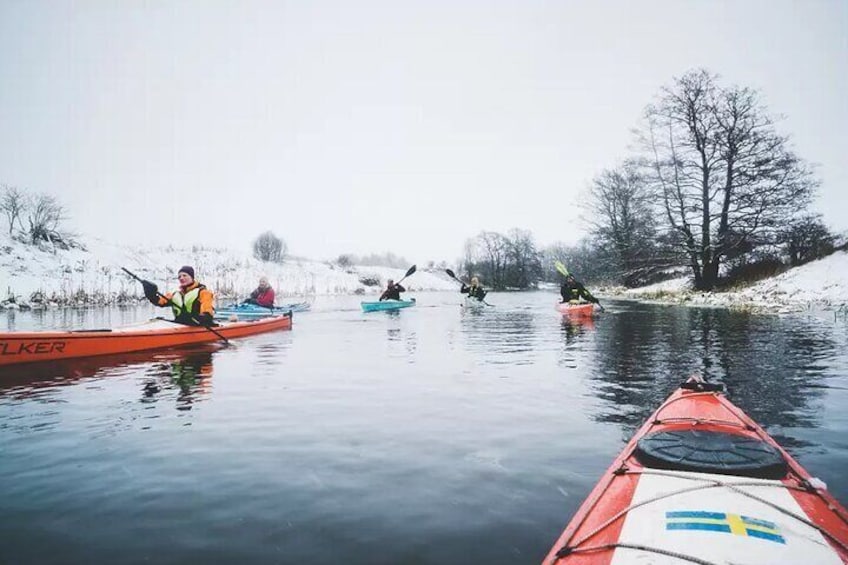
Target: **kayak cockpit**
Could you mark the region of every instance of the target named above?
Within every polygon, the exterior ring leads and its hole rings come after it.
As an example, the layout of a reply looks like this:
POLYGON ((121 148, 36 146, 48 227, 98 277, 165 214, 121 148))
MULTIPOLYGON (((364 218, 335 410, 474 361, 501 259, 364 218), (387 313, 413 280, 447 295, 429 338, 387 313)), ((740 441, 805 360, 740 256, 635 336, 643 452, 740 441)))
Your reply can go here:
POLYGON ((725 432, 693 429, 654 432, 638 440, 634 454, 638 461, 647 468, 719 474, 770 479, 780 479, 788 473, 787 463, 780 451, 768 443, 758 438, 725 432))

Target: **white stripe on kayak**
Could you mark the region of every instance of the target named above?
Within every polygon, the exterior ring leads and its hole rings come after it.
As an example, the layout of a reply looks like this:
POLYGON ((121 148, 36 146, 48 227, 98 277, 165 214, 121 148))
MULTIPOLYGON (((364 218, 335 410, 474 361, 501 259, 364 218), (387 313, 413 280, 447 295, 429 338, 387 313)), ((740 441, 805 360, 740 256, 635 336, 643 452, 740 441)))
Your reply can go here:
MULTIPOLYGON (((765 504, 725 487, 717 487, 673 494, 712 481, 718 481, 726 484, 745 483, 740 489, 800 516, 807 516, 786 488, 778 481, 708 474, 662 471, 662 475, 644 474, 640 476, 631 505, 659 497, 664 497, 627 512, 619 542, 640 545, 695 557, 714 563, 764 565, 809 563, 838 565, 843 562, 819 531, 765 504)), ((680 565, 681 560, 662 554, 618 547, 613 556, 612 565, 643 563, 680 565)))

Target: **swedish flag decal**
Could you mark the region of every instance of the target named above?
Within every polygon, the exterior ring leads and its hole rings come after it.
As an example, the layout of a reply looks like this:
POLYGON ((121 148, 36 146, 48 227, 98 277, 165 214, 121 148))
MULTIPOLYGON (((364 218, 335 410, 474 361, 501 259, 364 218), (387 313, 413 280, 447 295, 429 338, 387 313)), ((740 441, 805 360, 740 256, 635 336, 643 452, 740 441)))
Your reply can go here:
POLYGON ((785 544, 785 540, 774 523, 767 521, 740 515, 717 512, 695 511, 668 511, 666 515, 666 530, 697 530, 718 532, 757 538, 778 543, 785 544))

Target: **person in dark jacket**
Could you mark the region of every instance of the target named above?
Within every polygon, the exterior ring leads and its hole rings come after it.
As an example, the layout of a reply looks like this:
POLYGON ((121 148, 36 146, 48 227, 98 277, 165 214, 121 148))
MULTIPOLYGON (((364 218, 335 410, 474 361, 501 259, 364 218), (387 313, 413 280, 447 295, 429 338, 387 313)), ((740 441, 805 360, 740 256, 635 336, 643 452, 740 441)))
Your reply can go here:
POLYGON ((401 300, 400 293, 407 291, 404 287, 398 283, 394 283, 393 279, 388 279, 386 288, 379 298, 380 301, 387 300, 401 300))
POLYGON ((468 294, 469 298, 475 298, 480 301, 483 301, 487 293, 480 284, 478 277, 475 276, 471 278, 471 283, 469 287, 463 283, 459 291, 464 294, 468 294))
POLYGON ((143 281, 142 285, 147 299, 156 306, 164 307, 171 306, 174 313, 176 322, 191 325, 214 326, 214 300, 213 293, 200 283, 196 282, 194 269, 190 266, 182 266, 178 272, 179 287, 176 291, 163 295, 159 295, 157 285, 148 281, 143 281))
POLYGON ((573 275, 569 274, 565 278, 560 290, 563 303, 570 302, 578 302, 582 299, 592 303, 598 304, 599 302, 581 283, 577 281, 573 275))
POLYGON ((269 285, 267 277, 262 276, 259 281, 259 285, 251 294, 249 298, 243 302, 247 304, 253 304, 268 308, 273 308, 274 305, 275 295, 274 289, 269 285))

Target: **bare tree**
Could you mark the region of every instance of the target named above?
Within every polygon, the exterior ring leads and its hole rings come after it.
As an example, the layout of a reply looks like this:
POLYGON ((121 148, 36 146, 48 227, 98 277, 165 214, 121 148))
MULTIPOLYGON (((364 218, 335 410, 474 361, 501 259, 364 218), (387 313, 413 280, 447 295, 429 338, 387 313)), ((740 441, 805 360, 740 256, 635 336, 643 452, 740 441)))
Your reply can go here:
POLYGON ((15 221, 19 223, 21 230, 24 229, 21 218, 22 213, 26 210, 26 196, 19 188, 5 185, 4 184, 2 196, 0 196, 0 209, 5 214, 8 221, 9 231, 10 237, 13 232, 15 221))
POLYGON ((772 120, 760 102, 758 93, 748 88, 718 86, 716 76, 704 70, 694 70, 675 80, 671 86, 663 89, 657 103, 646 109, 647 124, 640 137, 648 153, 651 166, 650 180, 660 196, 668 226, 677 234, 674 239, 686 255, 698 289, 710 289, 716 285, 721 264, 736 247, 748 245, 755 239, 765 241, 796 212, 807 206, 817 184, 808 166, 789 149, 788 138, 777 134, 772 120))
POLYGON ((825 256, 835 251, 836 237, 827 227, 819 215, 809 214, 796 219, 782 230, 778 237, 778 242, 783 245, 791 266, 796 266, 825 256))
POLYGON ((561 243, 556 243, 546 248, 542 253, 545 269, 545 279, 552 282, 562 282, 562 275, 554 267, 554 261, 562 262, 570 272, 583 282, 590 281, 596 282, 613 280, 617 273, 614 268, 609 262, 609 257, 604 255, 604 250, 599 241, 586 237, 572 245, 561 243))
POLYGON ((27 209, 27 219, 29 236, 32 243, 36 244, 42 241, 57 244, 61 247, 67 248, 66 236, 59 232, 60 225, 66 219, 64 207, 53 196, 45 194, 39 194, 32 197, 27 209))
POLYGON ((524 289, 536 286, 542 275, 541 254, 537 249, 533 235, 530 231, 516 228, 510 231, 507 237, 508 247, 507 246, 508 264, 505 282, 507 286, 524 289))
POLYGON ((336 260, 336 264, 343 269, 350 268, 353 264, 353 259, 351 255, 347 254, 340 254, 336 260))
POLYGON ((609 267, 610 278, 629 286, 639 285, 655 271, 679 264, 676 257, 661 253, 657 244, 655 199, 636 161, 628 160, 616 168, 605 170, 593 179, 585 206, 588 212, 592 238, 599 244, 598 256, 606 256, 605 264, 609 267))
POLYGON ((259 260, 280 263, 284 261, 287 251, 287 246, 283 240, 270 231, 266 231, 258 236, 253 243, 253 256, 259 260))
POLYGON ((507 263, 508 240, 501 233, 484 231, 465 243, 465 268, 470 276, 476 271, 494 288, 504 288, 504 273, 507 263))

